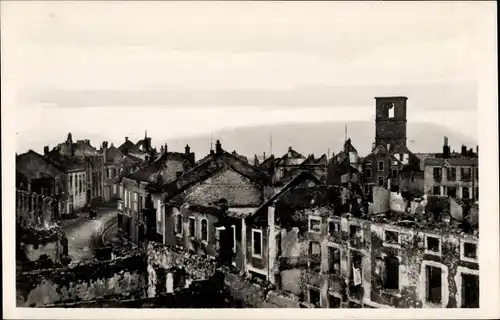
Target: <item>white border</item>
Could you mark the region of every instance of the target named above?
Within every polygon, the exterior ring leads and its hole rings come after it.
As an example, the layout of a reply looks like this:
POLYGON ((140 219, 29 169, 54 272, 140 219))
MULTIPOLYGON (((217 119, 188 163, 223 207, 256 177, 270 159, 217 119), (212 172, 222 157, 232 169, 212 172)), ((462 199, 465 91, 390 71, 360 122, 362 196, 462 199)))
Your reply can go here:
MULTIPOLYGON (((331 310, 286 310, 264 309, 232 310, 140 309, 48 309, 16 308, 15 293, 14 218, 9 212, 14 212, 14 192, 15 142, 16 122, 11 120, 16 118, 16 106, 13 94, 15 87, 15 75, 9 74, 9 70, 3 66, 15 61, 8 50, 17 50, 8 44, 9 20, 24 21, 24 8, 16 12, 13 6, 26 3, 13 1, 9 2, 0 2, 1 7, 2 33, 2 82, 2 152, 2 174, 3 250, 3 287, 4 317, 20 319, 69 319, 74 318, 97 319, 137 319, 141 318, 156 319, 198 319, 202 318, 215 319, 290 319, 294 318, 309 319, 332 319, 331 310)), ((334 10, 346 11, 345 16, 350 16, 352 6, 369 6, 376 10, 382 9, 392 11, 398 16, 399 11, 413 10, 424 7, 434 16, 438 16, 452 6, 457 10, 466 6, 473 8, 482 7, 473 20, 481 22, 475 30, 477 50, 479 54, 473 76, 478 80, 478 127, 481 150, 480 164, 482 169, 480 174, 481 210, 486 213, 499 212, 498 199, 499 176, 498 171, 498 101, 496 15, 496 2, 424 2, 400 3, 386 2, 349 4, 340 2, 309 3, 299 2, 274 4, 269 1, 255 4, 210 2, 186 3, 172 2, 161 5, 171 5, 171 11, 182 18, 200 11, 205 12, 207 16, 228 14, 231 5, 243 12, 251 12, 258 7, 264 7, 265 14, 258 19, 274 15, 275 4, 285 9, 282 16, 284 20, 297 9, 303 12, 303 16, 314 19, 314 14, 334 10), (182 8, 188 9, 183 13, 182 8)), ((500 250, 498 238, 499 214, 483 214, 479 217, 481 229, 481 236, 489 245, 480 245, 479 252, 481 271, 480 284, 481 308, 473 310, 463 309, 416 309, 366 310, 356 310, 340 309, 335 312, 335 318, 407 319, 424 318, 442 319, 447 318, 471 319, 476 318, 494 319, 499 317, 498 307, 500 303, 498 287, 489 285, 499 283, 499 270, 498 257, 500 250)), ((145 2, 130 2, 123 6, 123 12, 136 11, 149 3, 145 2)), ((71 7, 61 8, 62 12, 75 10, 74 5, 81 7, 95 5, 90 3, 74 3, 71 7)), ((112 21, 117 12, 110 11, 109 20, 112 21)), ((37 4, 40 11, 44 11, 42 6, 37 4)), ((306 26, 315 22, 304 22, 306 26)))

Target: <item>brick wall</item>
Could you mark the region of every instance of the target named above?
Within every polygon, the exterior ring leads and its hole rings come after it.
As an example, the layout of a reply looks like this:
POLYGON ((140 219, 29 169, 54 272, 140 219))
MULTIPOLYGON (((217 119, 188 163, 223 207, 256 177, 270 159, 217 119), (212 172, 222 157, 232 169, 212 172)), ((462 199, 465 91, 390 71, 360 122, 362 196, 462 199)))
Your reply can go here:
POLYGON ((259 186, 233 170, 226 168, 192 188, 188 192, 185 199, 186 202, 199 205, 210 205, 218 201, 223 198, 227 200, 229 206, 252 207, 256 207, 260 206, 263 200, 263 189, 259 186))

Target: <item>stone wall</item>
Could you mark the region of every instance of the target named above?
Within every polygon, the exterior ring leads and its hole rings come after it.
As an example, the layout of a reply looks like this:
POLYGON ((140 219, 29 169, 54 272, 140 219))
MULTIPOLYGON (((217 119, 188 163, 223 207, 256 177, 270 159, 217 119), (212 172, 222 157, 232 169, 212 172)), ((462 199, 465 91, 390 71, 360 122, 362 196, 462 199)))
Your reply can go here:
POLYGON ((268 282, 247 276, 236 268, 224 267, 218 267, 214 261, 208 257, 191 254, 176 248, 156 243, 148 243, 148 272, 147 295, 149 299, 167 296, 171 293, 180 294, 185 294, 187 288, 193 288, 193 284, 202 281, 214 281, 214 275, 220 272, 223 276, 224 293, 226 300, 226 307, 264 308, 299 307, 299 300, 291 295, 279 292, 268 282))
POLYGON ((104 298, 122 299, 141 298, 145 296, 146 272, 145 256, 140 253, 110 261, 86 261, 61 268, 37 270, 26 272, 19 272, 16 277, 17 307, 37 307, 49 305, 61 305, 104 298))
POLYGON ((188 253, 179 248, 174 247, 157 243, 149 242, 147 250, 147 272, 148 276, 147 289, 147 297, 153 297, 166 293, 170 293, 174 290, 180 287, 184 287, 193 281, 204 280, 208 279, 215 273, 216 269, 215 261, 207 256, 202 256, 188 253))

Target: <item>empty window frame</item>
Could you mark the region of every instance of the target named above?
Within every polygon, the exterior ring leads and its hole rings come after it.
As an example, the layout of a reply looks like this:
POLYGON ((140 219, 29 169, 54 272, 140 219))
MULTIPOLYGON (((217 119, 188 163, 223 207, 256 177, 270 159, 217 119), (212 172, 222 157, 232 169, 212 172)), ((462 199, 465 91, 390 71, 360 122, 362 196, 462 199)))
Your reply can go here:
POLYGON ((252 232, 252 256, 255 257, 262 257, 262 230, 257 229, 253 229, 252 232))
POLYGON ((329 246, 328 249, 329 270, 329 273, 332 274, 336 275, 340 275, 341 270, 341 255, 340 248, 338 247, 329 246))
POLYGON ((465 261, 473 262, 477 262, 478 257, 477 254, 477 243, 474 242, 462 241, 461 246, 461 259, 465 261))
POLYGON ((441 268, 427 265, 426 268, 426 301, 436 304, 440 304, 442 301, 442 272, 441 268))
POLYGON ((182 235, 183 231, 182 224, 182 215, 179 213, 174 216, 174 223, 175 223, 174 227, 174 231, 176 235, 182 235))
POLYGON ((309 244, 309 268, 316 271, 320 271, 321 263, 321 246, 319 242, 311 241, 309 244))
POLYGON ((195 237, 195 233, 196 219, 193 217, 189 217, 188 222, 188 236, 191 237, 195 237))
POLYGON ((431 236, 426 236, 425 239, 425 248, 426 248, 425 252, 430 254, 439 255, 441 254, 441 239, 437 237, 431 236))
POLYGON ((208 220, 206 219, 202 219, 200 225, 200 239, 203 241, 208 241, 208 236, 209 238, 208 231, 208 220))
POLYGON ((380 171, 384 171, 384 161, 378 161, 377 164, 377 170, 380 171))
POLYGON ((309 232, 314 233, 321 233, 321 218, 317 216, 309 216, 309 223, 308 221, 309 228, 309 232))

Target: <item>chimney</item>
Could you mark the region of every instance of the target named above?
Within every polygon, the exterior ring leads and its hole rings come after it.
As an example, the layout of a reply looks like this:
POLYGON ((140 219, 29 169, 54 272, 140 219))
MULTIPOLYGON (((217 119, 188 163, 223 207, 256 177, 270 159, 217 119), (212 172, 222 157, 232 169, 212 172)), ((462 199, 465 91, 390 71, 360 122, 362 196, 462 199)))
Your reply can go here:
POLYGON ((164 146, 162 145, 160 149, 160 152, 163 153, 164 153, 164 146))
POLYGON ((49 146, 45 146, 44 149, 44 155, 47 156, 48 156, 49 152, 49 146))
POLYGON ((222 146, 219 140, 217 140, 216 143, 216 154, 222 154, 222 146))
POLYGON ((267 153, 263 152, 263 161, 266 160, 266 154, 267 153))
POLYGON ((462 145, 461 150, 461 154, 462 156, 466 156, 467 152, 467 147, 464 145, 462 145))
POLYGON ((448 139, 445 135, 444 139, 443 152, 443 157, 445 158, 449 158, 450 154, 450 147, 448 145, 448 139))
POLYGON ((129 137, 125 137, 125 142, 128 142, 129 141, 129 137))
POLYGON ((479 151, 479 147, 477 144, 476 149, 476 154, 478 157, 479 151))
POLYGON ((190 147, 191 146, 187 145, 185 147, 185 154, 188 155, 190 154, 190 147))

